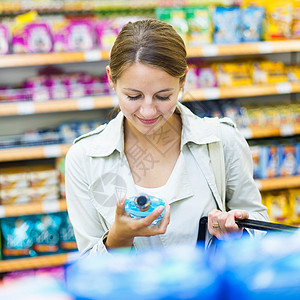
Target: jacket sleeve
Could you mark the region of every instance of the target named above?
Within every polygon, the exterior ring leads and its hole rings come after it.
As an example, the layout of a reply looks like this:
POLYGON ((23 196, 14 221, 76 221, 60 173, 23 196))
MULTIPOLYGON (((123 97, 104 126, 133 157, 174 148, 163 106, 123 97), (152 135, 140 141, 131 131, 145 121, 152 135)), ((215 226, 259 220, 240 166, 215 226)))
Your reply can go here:
POLYGON ((77 243, 78 249, 81 254, 94 255, 92 254, 108 253, 103 241, 106 235, 108 230, 105 225, 104 221, 91 202, 89 198, 88 190, 89 188, 88 160, 80 141, 71 147, 66 156, 65 169, 66 198, 69 217, 73 227, 77 243))
POLYGON ((249 212, 249 218, 265 221, 269 220, 266 207, 262 203, 261 196, 253 178, 253 162, 250 149, 245 139, 237 129, 233 126, 225 124, 221 124, 222 138, 225 158, 226 190, 226 201, 228 210, 239 209, 243 209, 249 212))

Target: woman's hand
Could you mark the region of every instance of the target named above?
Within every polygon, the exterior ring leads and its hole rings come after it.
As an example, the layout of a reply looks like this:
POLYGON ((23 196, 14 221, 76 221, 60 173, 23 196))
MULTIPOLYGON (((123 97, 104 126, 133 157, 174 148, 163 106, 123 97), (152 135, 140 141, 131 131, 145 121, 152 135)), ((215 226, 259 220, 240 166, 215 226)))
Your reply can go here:
POLYGON ((144 218, 140 219, 134 219, 129 216, 126 212, 124 206, 126 198, 124 198, 117 202, 115 220, 111 227, 105 244, 107 248, 132 247, 134 237, 139 236, 145 236, 147 237, 162 234, 164 234, 170 221, 170 207, 168 203, 165 203, 165 207, 164 206, 160 206, 154 210, 151 214, 144 218), (162 220, 158 224, 154 226, 150 226, 155 219, 163 212, 164 208, 165 208, 165 212, 162 220))
POLYGON ((210 234, 218 238, 219 239, 225 239, 228 234, 233 233, 238 236, 242 236, 243 228, 238 227, 238 226, 235 222, 235 218, 242 219, 244 219, 249 218, 249 214, 247 211, 243 210, 233 210, 229 212, 223 212, 216 209, 213 209, 208 215, 208 230, 210 234))

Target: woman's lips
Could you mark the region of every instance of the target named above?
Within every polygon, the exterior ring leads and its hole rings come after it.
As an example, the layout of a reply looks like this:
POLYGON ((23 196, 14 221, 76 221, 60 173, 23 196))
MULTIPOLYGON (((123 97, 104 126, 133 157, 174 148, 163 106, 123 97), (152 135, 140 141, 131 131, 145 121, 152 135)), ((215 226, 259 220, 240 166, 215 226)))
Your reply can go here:
POLYGON ((138 117, 138 118, 142 123, 146 125, 150 125, 156 123, 156 122, 159 118, 159 117, 152 119, 145 119, 138 117))

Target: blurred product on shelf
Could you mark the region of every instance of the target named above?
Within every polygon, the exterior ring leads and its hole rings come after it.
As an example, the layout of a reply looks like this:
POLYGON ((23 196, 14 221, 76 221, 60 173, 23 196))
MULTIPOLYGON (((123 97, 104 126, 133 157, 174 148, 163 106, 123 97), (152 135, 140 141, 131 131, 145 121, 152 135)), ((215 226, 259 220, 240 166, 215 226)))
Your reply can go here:
POLYGON ((16 88, 5 86, 0 87, 0 102, 23 101, 45 102, 46 101, 58 99, 66 99, 79 98, 88 96, 103 95, 110 94, 111 92, 109 88, 106 74, 99 75, 95 76, 86 72, 76 72, 66 73, 60 68, 51 66, 47 66, 38 70, 38 74, 36 76, 30 77, 25 80, 16 88))
POLYGON ((12 217, 1 219, 2 253, 2 259, 8 259, 26 257, 32 257, 42 255, 54 254, 73 251, 77 250, 73 229, 66 212, 61 212, 57 213, 41 214, 36 215, 12 217))
POLYGON ((69 144, 73 142, 75 138, 92 130, 93 130, 106 121, 95 120, 86 122, 82 121, 72 121, 61 123, 58 127, 52 128, 27 130, 23 134, 19 135, 11 136, 0 136, 0 148, 7 148, 25 146, 45 145, 58 144, 64 143, 69 144))
POLYGON ((40 166, 0 168, 0 204, 4 205, 7 204, 19 204, 39 202, 47 202, 60 199, 59 178, 58 170, 47 165, 38 165, 40 166))

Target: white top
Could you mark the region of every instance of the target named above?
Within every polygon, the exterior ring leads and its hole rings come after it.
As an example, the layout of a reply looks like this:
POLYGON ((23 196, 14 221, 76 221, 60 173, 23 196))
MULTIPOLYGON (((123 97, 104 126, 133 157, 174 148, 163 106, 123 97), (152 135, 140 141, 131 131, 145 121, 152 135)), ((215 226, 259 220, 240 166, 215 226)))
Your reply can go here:
MULTIPOLYGON (((125 194, 128 197, 137 195, 137 190, 124 151, 124 140, 123 115, 121 111, 117 117, 107 124, 77 139, 69 151, 66 158, 66 187, 68 211, 73 227, 79 251, 91 255, 108 253, 103 241, 114 221, 116 204, 118 199, 125 194)), ((168 201, 171 210, 170 221, 165 234, 158 236, 164 248, 180 244, 195 245, 197 238, 198 227, 201 216, 207 215, 218 203, 222 204, 216 185, 208 151, 208 144, 221 141, 211 129, 211 124, 191 113, 189 109, 178 102, 177 108, 180 112, 182 121, 181 144, 180 148, 183 164, 183 172, 174 170, 169 182, 173 181, 177 183, 166 187, 165 197, 169 197, 168 201), (174 179, 179 175, 179 179, 174 179)), ((240 208, 247 210, 251 219, 268 220, 267 209, 262 205, 260 194, 252 176, 252 159, 248 144, 229 119, 221 119, 220 123, 225 160, 227 206, 229 210, 240 208)), ((151 246, 149 238, 145 237, 135 237, 134 246, 137 251, 151 246)))
MULTIPOLYGON (((184 172, 184 161, 182 153, 180 151, 180 154, 178 158, 170 176, 166 184, 162 186, 155 188, 150 188, 142 187, 136 184, 135 184, 138 194, 142 193, 159 198, 160 198, 167 202, 171 202, 170 195, 170 190, 175 190, 176 184, 177 186, 179 181, 180 182, 181 177, 184 172)), ((150 245, 153 247, 159 246, 163 246, 163 245, 159 237, 160 236, 151 236, 150 239, 150 245)))

